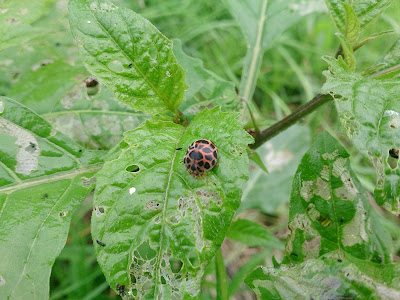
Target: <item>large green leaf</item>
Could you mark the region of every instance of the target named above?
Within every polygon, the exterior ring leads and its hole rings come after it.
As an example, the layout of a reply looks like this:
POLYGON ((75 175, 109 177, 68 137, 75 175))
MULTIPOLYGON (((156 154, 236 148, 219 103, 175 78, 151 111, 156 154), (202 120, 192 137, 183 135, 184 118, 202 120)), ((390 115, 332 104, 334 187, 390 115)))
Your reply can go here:
POLYGON ((310 149, 304 156, 294 177, 290 203, 289 222, 290 236, 287 243, 286 250, 290 261, 298 263, 310 259, 318 257, 323 254, 339 250, 343 253, 348 253, 359 259, 378 263, 390 261, 391 239, 388 232, 384 230, 371 207, 363 189, 349 166, 349 155, 341 145, 327 132, 323 132, 318 136, 310 149))
POLYGON ((92 219, 92 239, 101 241, 106 246, 96 245, 98 260, 111 287, 125 286, 125 290, 130 292, 139 299, 193 299, 200 293, 200 284, 205 268, 220 246, 234 214, 240 203, 242 185, 248 177, 248 159, 245 147, 254 140, 242 129, 235 113, 222 113, 218 107, 211 110, 207 109, 194 118, 190 125, 186 127, 173 123, 166 119, 156 118, 146 121, 143 126, 125 134, 125 141, 129 146, 123 149, 119 158, 108 162, 99 173, 94 203, 95 207, 92 219), (183 164, 184 153, 193 140, 209 138, 217 146, 219 154, 218 165, 202 178, 193 178, 183 164))
POLYGON ((123 132, 134 129, 146 118, 143 113, 133 111, 131 107, 115 99, 112 93, 92 76, 88 75, 84 67, 72 66, 62 61, 56 61, 36 70, 32 70, 25 72, 9 92, 12 97, 43 116, 58 130, 87 148, 98 149, 109 149, 122 140, 123 132))
POLYGON ((339 31, 348 38, 352 35, 370 25, 389 7, 393 0, 377 0, 373 1, 367 0, 325 0, 329 9, 331 17, 339 31), (359 29, 355 28, 359 27, 359 29))
POLYGON ((398 280, 398 274, 400 271, 400 264, 392 264, 383 266, 367 262, 361 262, 349 256, 345 260, 340 253, 330 253, 320 258, 310 260, 294 266, 289 266, 283 265, 278 268, 268 268, 262 267, 255 270, 247 277, 245 281, 253 290, 256 294, 258 299, 262 300, 269 299, 389 299, 400 299, 400 285, 398 280))
POLYGON ((185 74, 186 82, 189 87, 185 92, 186 99, 180 107, 181 110, 190 120, 205 108, 211 108, 219 105, 223 111, 238 111, 240 108, 239 98, 235 90, 235 85, 231 82, 224 80, 214 73, 205 69, 201 60, 193 58, 184 53, 182 49, 182 45, 180 40, 174 40, 173 50, 179 64, 184 68, 186 72, 185 74))
POLYGON ((0 50, 2 50, 12 46, 19 45, 49 30, 49 28, 41 27, 35 27, 30 25, 45 14, 49 12, 49 5, 56 0, 20 0, 16 1, 10 0, 5 0, 1 2, 0 11, 0 50))
POLYGON ((367 78, 350 71, 341 59, 337 60, 331 57, 324 57, 330 67, 330 71, 323 72, 327 79, 322 89, 322 93, 331 93, 335 98, 335 103, 343 128, 360 152, 371 159, 376 169, 377 177, 375 196, 377 203, 394 212, 399 214, 400 208, 400 170, 398 161, 393 154, 400 148, 400 103, 397 99, 400 92, 400 83, 394 79, 379 79, 367 78))
POLYGON ((90 190, 94 182, 93 176, 100 167, 101 159, 97 152, 89 152, 62 134, 53 129, 49 123, 27 108, 9 98, 1 97, 0 103, 0 254, 3 258, 0 263, 0 299, 27 299, 47 299, 49 291, 49 280, 51 269, 55 259, 63 248, 67 237, 71 216, 90 190))
POLYGON ((117 7, 107 0, 96 1, 72 0, 69 4, 69 9, 71 29, 79 47, 82 59, 90 72, 111 89, 118 99, 138 110, 154 114, 170 112, 175 114, 184 97, 184 91, 187 87, 184 81, 184 72, 175 59, 172 49, 172 43, 164 36, 148 21, 131 10, 117 7))

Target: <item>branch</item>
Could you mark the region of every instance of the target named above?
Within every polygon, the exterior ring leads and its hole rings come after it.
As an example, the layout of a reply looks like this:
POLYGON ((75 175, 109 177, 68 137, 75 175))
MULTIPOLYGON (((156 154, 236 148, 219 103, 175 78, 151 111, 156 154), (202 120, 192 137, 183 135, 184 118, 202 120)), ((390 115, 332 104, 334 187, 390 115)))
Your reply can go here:
POLYGON ((319 94, 312 99, 312 100, 300 107, 294 112, 275 124, 265 130, 260 132, 255 138, 255 143, 248 146, 253 149, 257 148, 270 139, 297 122, 305 116, 309 114, 324 104, 334 99, 329 95, 319 94))

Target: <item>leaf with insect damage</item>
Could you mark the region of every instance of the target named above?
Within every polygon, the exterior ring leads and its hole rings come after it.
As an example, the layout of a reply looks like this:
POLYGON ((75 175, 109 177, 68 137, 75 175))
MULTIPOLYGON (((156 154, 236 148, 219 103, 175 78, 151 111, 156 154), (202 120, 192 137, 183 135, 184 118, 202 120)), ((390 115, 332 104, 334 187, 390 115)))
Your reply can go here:
POLYGON ((0 97, 0 256, 4 259, 0 260, 0 299, 7 299, 47 299, 49 292, 49 281, 52 265, 65 244, 72 215, 91 189, 95 181, 94 175, 100 167, 102 162, 101 157, 102 153, 87 151, 67 137, 57 131, 47 122, 35 113, 24 106, 8 98, 0 97))
POLYGON ((161 299, 193 299, 199 294, 201 281, 205 268, 220 246, 230 225, 232 218, 240 203, 242 187, 248 176, 248 161, 246 146, 254 140, 242 129, 235 113, 223 113, 218 107, 211 110, 207 109, 194 118, 188 128, 174 123, 165 118, 156 118, 146 121, 141 127, 125 134, 125 142, 129 145, 121 147, 120 157, 106 163, 104 168, 99 174, 94 203, 95 207, 92 219, 92 239, 101 241, 106 246, 96 245, 97 258, 107 280, 113 289, 124 285, 126 297, 161 299), (192 177, 184 166, 183 161, 186 150, 193 141, 206 138, 212 141, 218 149, 219 156, 217 165, 202 177, 192 177))

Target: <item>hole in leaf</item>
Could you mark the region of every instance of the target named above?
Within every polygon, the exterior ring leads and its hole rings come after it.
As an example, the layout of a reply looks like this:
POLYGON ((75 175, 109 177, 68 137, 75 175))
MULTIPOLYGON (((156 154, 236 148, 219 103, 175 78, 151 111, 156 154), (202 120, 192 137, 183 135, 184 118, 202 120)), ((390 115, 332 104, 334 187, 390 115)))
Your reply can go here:
POLYGON ((1 275, 0 276, 0 286, 4 285, 5 283, 5 281, 1 275))
POLYGON ((117 282, 116 287, 117 291, 119 295, 124 296, 125 294, 125 285, 119 285, 117 282))
POLYGON ((135 165, 131 165, 127 167, 126 166, 126 171, 134 173, 137 172, 141 171, 140 170, 139 166, 134 164, 135 165))
POLYGON ((156 200, 150 200, 152 201, 148 201, 146 204, 146 208, 150 210, 158 210, 160 208, 160 204, 155 201, 156 200))
POLYGON ((157 49, 155 47, 151 47, 148 52, 149 52, 150 57, 154 60, 157 58, 157 49))
POLYGON ((95 212, 97 216, 100 216, 105 213, 105 208, 102 206, 99 206, 95 207, 95 212))
POLYGON ((389 155, 387 161, 387 162, 391 169, 396 169, 398 164, 399 154, 399 149, 397 149, 393 148, 389 150, 389 155))
POLYGON ((173 273, 177 273, 181 270, 183 263, 181 260, 175 258, 171 258, 169 261, 170 263, 171 269, 173 273))
POLYGON ((135 256, 140 257, 141 257, 147 260, 149 260, 153 259, 156 255, 156 251, 151 248, 149 244, 149 241, 145 241, 147 242, 143 242, 137 249, 138 255, 135 256))
POLYGON ((93 98, 100 90, 100 86, 98 80, 94 77, 89 77, 84 80, 84 83, 86 87, 86 93, 88 97, 89 98, 93 98))
POLYGON ((188 256, 188 260, 189 260, 193 267, 195 267, 199 266, 199 257, 197 253, 198 252, 193 251, 191 252, 190 252, 188 256))
POLYGON ((59 212, 59 216, 62 217, 63 217, 67 216, 68 212, 69 211, 62 211, 64 212, 59 212))
POLYGON ((323 216, 319 216, 317 219, 320 224, 325 227, 329 227, 331 225, 332 221, 329 217, 323 216))
POLYGON ((109 62, 107 65, 108 68, 112 71, 116 73, 119 73, 123 71, 124 69, 121 62, 117 60, 116 60, 109 62))

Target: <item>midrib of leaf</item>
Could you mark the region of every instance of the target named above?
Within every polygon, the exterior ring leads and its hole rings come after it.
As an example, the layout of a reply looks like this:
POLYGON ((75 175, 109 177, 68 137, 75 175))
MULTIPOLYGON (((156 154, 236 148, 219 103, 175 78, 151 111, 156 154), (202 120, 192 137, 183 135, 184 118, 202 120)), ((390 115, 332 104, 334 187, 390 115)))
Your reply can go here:
POLYGON ((73 114, 77 115, 82 114, 92 114, 90 113, 99 114, 109 114, 114 115, 135 116, 145 116, 145 114, 141 113, 130 112, 120 111, 113 111, 93 110, 69 110, 67 111, 63 111, 46 113, 40 115, 44 118, 50 118, 56 116, 73 114))
POLYGON ((13 178, 15 180, 19 183, 22 183, 22 180, 9 168, 0 160, 0 166, 4 168, 13 178))
POLYGON ((338 224, 338 219, 336 211, 336 202, 331 183, 332 183, 332 176, 333 164, 331 161, 329 164, 330 169, 329 172, 329 178, 330 194, 331 200, 332 198, 333 213, 335 217, 335 221, 337 233, 337 244, 339 251, 340 249, 340 254, 344 255, 343 254, 344 250, 342 249, 340 241, 340 232, 338 224))
MULTIPOLYGON (((108 36, 120 50, 123 54, 132 64, 135 68, 159 97, 160 97, 171 111, 174 111, 173 107, 170 106, 166 100, 165 97, 163 97, 155 86, 149 80, 143 73, 132 58, 124 51, 123 50, 119 44, 111 35, 106 29, 100 21, 88 6, 85 4, 88 10, 96 20, 99 25, 108 36)), ((126 20, 122 14, 120 14, 120 10, 118 10, 118 13, 124 21, 127 26, 129 32, 129 36, 132 40, 133 39, 130 27, 126 20)), ((97 61, 104 66, 111 72, 115 73, 117 75, 122 76, 118 74, 117 74, 111 70, 105 65, 97 60, 97 57, 96 59, 97 61)), ((83 34, 84 34, 81 30, 77 29, 83 34)))
POLYGON ((6 198, 0 212, 0 219, 1 217, 1 216, 7 203, 9 198, 9 194, 7 194, 6 198))
MULTIPOLYGON (((174 151, 174 154, 171 163, 167 185, 164 198, 164 206, 163 206, 161 222, 162 222, 160 233, 159 251, 157 255, 156 266, 156 271, 155 290, 155 294, 158 289, 158 285, 160 280, 159 276, 160 272, 159 272, 161 264, 161 255, 163 251, 162 252, 163 237, 165 222, 165 214, 168 202, 168 195, 170 187, 170 185, 174 171, 174 165, 177 154, 177 151, 174 151)), ((176 149, 178 146, 182 137, 186 130, 182 130, 181 134, 177 140, 173 149, 176 149)))
POLYGON ((252 49, 250 66, 248 72, 248 76, 245 77, 244 90, 240 92, 240 96, 248 100, 253 96, 250 95, 252 88, 256 84, 255 79, 258 72, 259 61, 263 55, 261 45, 261 39, 263 34, 264 24, 266 17, 266 13, 265 15, 268 0, 263 0, 262 7, 260 14, 260 19, 258 23, 256 42, 252 49))
MULTIPOLYGON (((25 275, 26 268, 31 255, 33 249, 35 245, 39 235, 44 225, 56 206, 63 198, 70 189, 73 182, 73 178, 70 178, 70 182, 68 187, 64 192, 53 205, 46 216, 36 233, 28 253, 27 257, 24 262, 24 267, 18 280, 10 294, 10 298, 15 291, 24 275, 25 275)), ((33 281, 33 286, 35 282, 33 281)))
POLYGON ((11 193, 17 190, 23 189, 29 187, 41 184, 46 183, 52 182, 60 180, 72 178, 82 174, 91 172, 96 171, 102 168, 103 164, 99 164, 94 166, 77 169, 71 172, 61 173, 63 174, 57 175, 49 175, 44 178, 28 180, 25 181, 16 185, 7 186, 3 188, 0 188, 0 193, 11 193))

